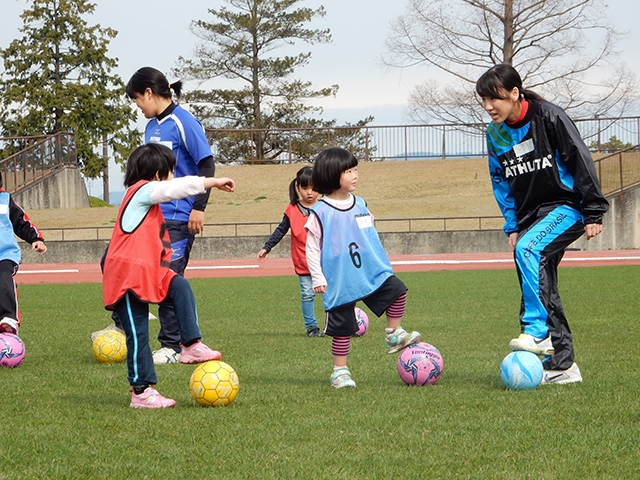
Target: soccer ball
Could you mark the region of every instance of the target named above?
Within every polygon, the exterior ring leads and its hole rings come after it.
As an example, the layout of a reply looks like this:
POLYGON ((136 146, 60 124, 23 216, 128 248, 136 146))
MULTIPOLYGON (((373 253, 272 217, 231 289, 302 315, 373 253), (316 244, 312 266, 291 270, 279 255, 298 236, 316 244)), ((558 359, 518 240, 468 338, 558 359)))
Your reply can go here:
POLYGON ((238 394, 239 388, 238 376, 233 368, 227 363, 220 361, 209 361, 198 365, 192 374, 190 380, 190 392, 195 401, 202 406, 209 407, 227 406, 233 402, 238 394))
POLYGON ((0 366, 8 368, 18 367, 23 362, 25 355, 25 347, 23 342, 17 335, 8 333, 0 333, 0 366))
POLYGON ((506 356, 501 363, 500 370, 500 377, 503 383, 508 389, 515 390, 524 390, 533 389, 539 386, 542 380, 544 371, 542 363, 538 356, 533 353, 526 351, 515 351, 506 356))
POLYGON ((127 355, 126 338, 124 334, 118 331, 106 331, 97 336, 93 344, 92 349, 93 354, 97 361, 101 363, 118 363, 124 361, 127 355))
POLYGON ((440 378, 443 372, 444 367, 442 355, 433 345, 423 342, 407 346, 398 357, 397 366, 398 372, 402 380, 409 385, 428 385, 435 384, 440 378))
POLYGON ((354 334, 356 337, 360 337, 364 335, 368 331, 369 325, 369 320, 367 314, 360 308, 356 307, 355 312, 358 328, 357 332, 354 334))

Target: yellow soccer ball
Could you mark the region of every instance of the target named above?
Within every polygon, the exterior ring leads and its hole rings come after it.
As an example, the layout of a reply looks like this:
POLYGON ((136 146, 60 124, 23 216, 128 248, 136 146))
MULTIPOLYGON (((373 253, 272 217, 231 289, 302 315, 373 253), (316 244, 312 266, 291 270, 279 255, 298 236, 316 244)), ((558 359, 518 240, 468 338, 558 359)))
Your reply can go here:
POLYGON ((93 344, 92 349, 93 354, 97 361, 101 363, 118 363, 124 361, 127 353, 126 338, 123 333, 116 331, 107 331, 98 335, 93 344))
POLYGON ((190 378, 190 392, 195 401, 200 405, 208 407, 226 406, 232 403, 235 399, 239 390, 239 386, 238 377, 234 369, 226 363, 221 361, 208 361, 197 366, 190 378))

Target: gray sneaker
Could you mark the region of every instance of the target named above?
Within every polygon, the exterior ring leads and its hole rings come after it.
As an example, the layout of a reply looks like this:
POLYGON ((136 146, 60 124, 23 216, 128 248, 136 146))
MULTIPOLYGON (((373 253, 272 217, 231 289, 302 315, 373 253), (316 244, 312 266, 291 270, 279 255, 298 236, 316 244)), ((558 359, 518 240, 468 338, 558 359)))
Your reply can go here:
POLYGON ((352 379, 349 371, 347 367, 346 367, 335 370, 330 379, 331 386, 335 388, 356 387, 356 383, 352 379))
POLYGON ((543 380, 542 378, 541 384, 564 384, 581 382, 582 378, 581 373, 575 361, 570 368, 566 370, 544 370, 543 380))
POLYGON ((162 348, 153 352, 153 358, 154 364, 158 365, 163 364, 168 364, 179 363, 180 358, 181 354, 170 348, 166 347, 162 347, 162 348))

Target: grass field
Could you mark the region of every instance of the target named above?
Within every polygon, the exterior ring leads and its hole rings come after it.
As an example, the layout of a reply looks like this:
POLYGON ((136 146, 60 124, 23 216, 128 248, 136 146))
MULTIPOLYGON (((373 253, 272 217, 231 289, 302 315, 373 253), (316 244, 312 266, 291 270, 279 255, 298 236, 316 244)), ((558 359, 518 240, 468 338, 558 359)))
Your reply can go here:
POLYGON ((422 331, 423 339, 439 348, 445 360, 445 374, 434 387, 406 387, 396 374, 396 355, 386 355, 383 343, 384 322, 370 314, 371 324, 368 334, 353 341, 349 364, 358 387, 346 390, 333 390, 328 383, 332 365, 328 338, 305 338, 300 311, 297 277, 192 280, 205 341, 223 352, 223 358, 239 372, 240 393, 231 407, 203 409, 191 399, 187 384, 194 366, 168 365, 158 367, 159 391, 178 400, 176 408, 164 411, 130 410, 125 364, 97 364, 91 353, 89 334, 109 323, 109 314, 102 309, 100 284, 21 285, 20 296, 27 356, 20 368, 0 370, 2 411, 2 448, 0 452, 0 479, 165 479, 176 478, 267 479, 408 479, 428 478, 515 479, 638 479, 640 451, 640 369, 637 359, 638 322, 637 267, 560 268, 560 288, 575 338, 577 359, 584 377, 584 383, 517 392, 504 390, 499 379, 499 363, 508 352, 507 341, 518 333, 519 290, 514 270, 399 273, 410 288, 405 327, 422 331))

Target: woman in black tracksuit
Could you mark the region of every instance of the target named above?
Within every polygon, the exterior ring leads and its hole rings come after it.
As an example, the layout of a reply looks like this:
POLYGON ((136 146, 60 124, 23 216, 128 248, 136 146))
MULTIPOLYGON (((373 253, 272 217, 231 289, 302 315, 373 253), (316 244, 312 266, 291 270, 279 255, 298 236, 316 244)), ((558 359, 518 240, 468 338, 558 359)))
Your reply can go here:
POLYGON ((511 65, 501 64, 493 67, 483 74, 476 83, 476 91, 482 100, 482 106, 492 118, 486 132, 490 172, 495 197, 505 219, 504 229, 513 251, 522 293, 520 317, 521 335, 509 343, 511 350, 524 350, 545 356, 543 384, 580 382, 582 377, 574 358, 572 335, 564 313, 557 286, 557 268, 566 248, 586 232, 588 240, 602 232, 602 216, 608 209, 608 203, 601 192, 592 157, 572 121, 562 109, 543 100, 539 95, 524 89, 519 74, 511 65))

